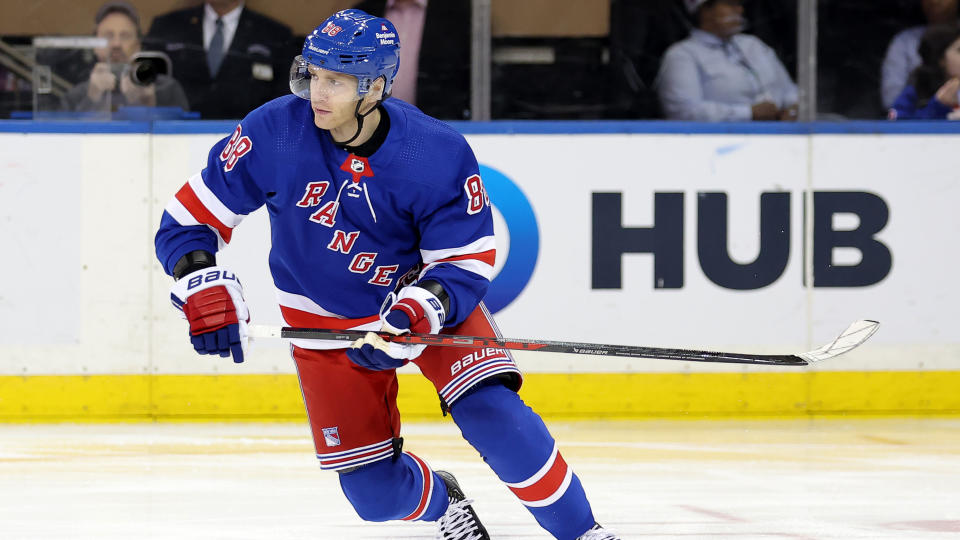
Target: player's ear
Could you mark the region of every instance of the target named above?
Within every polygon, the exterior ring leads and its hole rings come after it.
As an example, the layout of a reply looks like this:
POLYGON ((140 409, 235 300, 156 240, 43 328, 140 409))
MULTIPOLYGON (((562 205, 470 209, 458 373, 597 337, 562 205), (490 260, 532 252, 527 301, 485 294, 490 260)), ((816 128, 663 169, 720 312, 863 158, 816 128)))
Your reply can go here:
POLYGON ((368 93, 368 97, 373 99, 377 101, 384 99, 384 88, 385 82, 383 77, 378 77, 371 85, 370 89, 368 93))

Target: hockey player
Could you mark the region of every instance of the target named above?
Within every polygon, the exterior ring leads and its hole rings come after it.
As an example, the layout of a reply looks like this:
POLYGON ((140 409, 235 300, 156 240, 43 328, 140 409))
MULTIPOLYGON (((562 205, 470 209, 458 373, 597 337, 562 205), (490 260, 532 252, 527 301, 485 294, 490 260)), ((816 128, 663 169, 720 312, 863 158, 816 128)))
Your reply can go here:
MULTIPOLYGON (((243 361, 249 317, 238 276, 216 263, 215 255, 244 216, 266 204, 270 216, 272 244, 269 261, 283 317, 290 326, 388 331, 496 335, 492 320, 481 303, 492 276, 495 252, 491 211, 473 152, 459 133, 402 101, 387 98, 398 67, 398 38, 394 24, 355 9, 335 13, 309 35, 291 70, 291 96, 278 98, 251 112, 231 135, 212 146, 206 168, 190 179, 167 205, 156 238, 157 256, 174 280, 171 297, 188 322, 195 350, 243 361)), ((596 523, 579 479, 567 465, 541 419, 517 395, 522 376, 507 351, 414 346, 387 342, 372 332, 345 349, 341 342, 292 341, 292 350, 321 468, 338 472, 342 490, 361 518, 371 521, 402 520, 439 521, 439 539, 486 539, 489 535, 451 473, 432 470, 424 459, 402 450, 395 370, 412 360, 437 389, 444 413, 450 413, 462 434, 547 531, 560 540, 615 538, 596 523)))

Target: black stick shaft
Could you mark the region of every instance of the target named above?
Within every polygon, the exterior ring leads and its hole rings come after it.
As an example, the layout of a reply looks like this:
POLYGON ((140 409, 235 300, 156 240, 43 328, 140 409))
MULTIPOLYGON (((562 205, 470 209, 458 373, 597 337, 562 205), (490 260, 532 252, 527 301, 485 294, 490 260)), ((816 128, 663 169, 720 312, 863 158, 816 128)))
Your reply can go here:
MULTIPOLYGON (((461 336, 407 333, 397 336, 387 333, 378 333, 384 340, 402 343, 450 347, 483 348, 487 347, 516 350, 607 356, 659 359, 699 362, 793 366, 809 365, 808 361, 796 355, 788 354, 770 355, 637 346, 617 345, 522 339, 500 338, 474 336, 461 336)), ((279 337, 297 339, 319 339, 351 342, 364 336, 366 331, 283 327, 279 337)))

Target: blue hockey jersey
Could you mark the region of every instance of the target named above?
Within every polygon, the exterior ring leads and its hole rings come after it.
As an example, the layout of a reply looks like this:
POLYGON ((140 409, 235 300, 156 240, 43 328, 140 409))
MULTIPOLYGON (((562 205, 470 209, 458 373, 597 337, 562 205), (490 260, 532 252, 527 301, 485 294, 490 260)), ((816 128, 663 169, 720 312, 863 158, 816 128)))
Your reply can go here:
POLYGON ((276 99, 251 112, 234 131, 211 148, 206 168, 188 180, 166 206, 155 241, 157 255, 168 275, 182 255, 194 250, 216 251, 230 241, 233 230, 246 215, 265 204, 270 217, 272 241, 269 263, 283 317, 290 326, 347 329, 380 330, 379 307, 401 279, 436 280, 451 297, 445 326, 462 323, 483 297, 493 273, 495 246, 490 204, 480 178, 476 158, 463 137, 449 126, 394 98, 383 102, 391 126, 384 142, 369 158, 357 157, 335 144, 327 131, 315 127, 310 102, 291 95, 276 99))

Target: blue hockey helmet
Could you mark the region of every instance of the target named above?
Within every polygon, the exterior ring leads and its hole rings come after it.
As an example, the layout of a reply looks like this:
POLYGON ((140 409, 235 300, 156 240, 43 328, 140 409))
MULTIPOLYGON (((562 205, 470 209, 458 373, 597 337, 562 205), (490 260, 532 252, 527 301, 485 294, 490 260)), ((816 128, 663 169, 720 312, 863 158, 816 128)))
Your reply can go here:
POLYGON ((348 9, 337 12, 322 23, 306 38, 301 55, 294 60, 290 75, 290 88, 293 93, 305 99, 310 99, 310 77, 308 66, 312 65, 323 69, 355 76, 358 80, 358 98, 366 97, 374 80, 384 77, 384 96, 388 96, 399 67, 399 38, 395 26, 387 19, 370 15, 358 9, 348 9))

